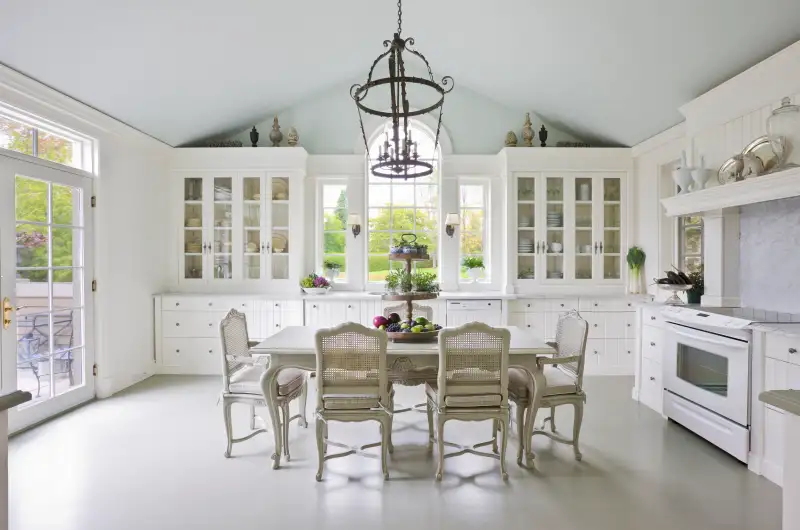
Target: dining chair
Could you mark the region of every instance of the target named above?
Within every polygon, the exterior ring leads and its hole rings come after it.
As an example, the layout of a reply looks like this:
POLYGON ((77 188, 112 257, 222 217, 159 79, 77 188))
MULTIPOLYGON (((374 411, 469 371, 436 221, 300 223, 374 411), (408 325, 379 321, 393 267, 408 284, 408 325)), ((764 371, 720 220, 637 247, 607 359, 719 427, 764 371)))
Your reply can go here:
POLYGON ((550 358, 541 357, 537 359, 537 370, 543 371, 546 381, 546 386, 540 406, 544 408, 550 408, 550 414, 543 422, 541 428, 535 429, 532 424, 535 420, 532 414, 530 419, 531 425, 526 425, 524 419, 528 408, 532 406, 528 385, 529 376, 526 370, 520 367, 510 367, 509 372, 509 399, 516 405, 516 419, 520 441, 520 446, 517 457, 517 465, 522 465, 524 445, 530 447, 531 435, 545 435, 557 442, 572 445, 576 461, 583 459, 579 447, 579 439, 586 396, 582 388, 582 384, 585 361, 585 352, 588 333, 588 324, 575 309, 564 314, 559 318, 555 343, 548 343, 556 350, 556 354, 550 358), (555 419, 555 409, 561 405, 572 405, 574 409, 573 435, 571 440, 557 434, 555 419), (545 429, 550 422, 550 433, 545 429))
MULTIPOLYGON (((389 380, 394 384, 411 387, 423 385, 429 382, 435 382, 437 378, 437 366, 429 366, 416 367, 408 357, 398 357, 389 368, 389 380)), ((423 317, 430 321, 433 317, 433 309, 429 306, 412 303, 412 318, 423 317)), ((426 401, 409 407, 398 404, 392 413, 397 414, 415 410, 421 413, 425 413, 426 401)), ((393 313, 404 314, 408 307, 404 303, 384 308, 384 318, 393 313)))
POLYGON ((442 480, 445 459, 466 454, 470 454, 499 459, 502 478, 508 479, 505 462, 508 428, 508 367, 510 340, 510 333, 507 329, 493 328, 483 323, 473 322, 457 328, 442 330, 439 335, 439 362, 437 382, 425 384, 428 401, 429 447, 436 439, 438 446, 438 464, 436 481, 442 480), (452 419, 466 421, 492 420, 493 424, 498 426, 501 434, 501 443, 499 453, 497 443, 497 429, 493 429, 492 440, 469 446, 464 446, 443 440, 445 423, 452 419), (492 445, 492 454, 477 450, 488 445, 492 445), (445 446, 455 447, 459 450, 445 455, 445 446), (433 428, 434 416, 436 420, 435 438, 433 428))
POLYGON ((333 328, 318 330, 315 335, 317 396, 316 419, 316 435, 318 450, 318 470, 315 480, 322 481, 325 461, 355 454, 363 457, 376 458, 374 454, 365 451, 370 448, 381 447, 380 460, 384 479, 388 479, 388 457, 392 424, 393 392, 388 377, 387 364, 387 337, 385 332, 353 323, 345 323, 333 328), (381 441, 360 446, 352 446, 329 440, 327 426, 330 421, 350 422, 377 421, 380 425, 381 441), (327 454, 328 446, 342 448, 346 451, 334 454, 327 454))
MULTIPOLYGON (((259 343, 249 341, 246 318, 244 314, 232 308, 220 324, 220 331, 222 352, 223 388, 221 396, 227 440, 226 457, 230 457, 233 444, 245 441, 267 430, 255 428, 255 407, 266 407, 267 403, 260 386, 260 378, 268 366, 269 360, 268 356, 252 357, 250 349, 259 343), (240 438, 233 438, 231 408, 234 403, 242 403, 250 406, 250 434, 240 438)), ((288 441, 288 425, 296 418, 303 427, 307 427, 305 416, 307 393, 306 372, 293 368, 284 368, 277 375, 279 422, 282 430, 285 459, 290 460, 288 441), (299 398, 299 413, 290 417, 289 404, 299 398)))

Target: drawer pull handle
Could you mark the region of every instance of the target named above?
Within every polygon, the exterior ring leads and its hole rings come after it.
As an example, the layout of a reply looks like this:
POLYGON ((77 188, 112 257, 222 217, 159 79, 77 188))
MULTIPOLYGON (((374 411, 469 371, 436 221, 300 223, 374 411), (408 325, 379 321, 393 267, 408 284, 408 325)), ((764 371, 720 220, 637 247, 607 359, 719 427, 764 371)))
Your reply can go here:
POLYGON ((491 303, 486 304, 489 306, 491 306, 491 303))
POLYGON ((649 379, 652 381, 655 381, 655 377, 651 376, 649 379))
POLYGON ((175 304, 176 308, 178 306, 180 306, 180 304, 181 303, 177 302, 175 304))
POLYGON ((627 306, 630 307, 633 305, 630 303, 628 303, 627 306))
POLYGON ((532 326, 529 324, 526 326, 529 328, 532 326))
POLYGON ((280 327, 279 324, 276 324, 275 327, 278 328, 280 327))
POLYGON ((175 349, 176 353, 180 353, 180 349, 176 349, 176 351, 175 349))
POLYGON ((208 326, 211 327, 213 326, 213 323, 209 323, 208 326))
POLYGON ((531 306, 531 304, 527 304, 527 307, 530 308, 531 306))
POLYGON ((560 307, 563 307, 561 308, 565 307, 565 304, 561 303, 563 304, 560 304, 560 307))
POLYGON ((208 305, 210 307, 214 304, 211 302, 209 302, 208 305))
POLYGON ((214 352, 212 350, 208 350, 209 355, 210 354, 214 352))
POLYGON ((656 317, 654 316, 652 316, 650 317, 652 321, 655 321, 656 319, 656 317))
POLYGON ((596 351, 595 349, 594 354, 597 355, 598 353, 597 349, 596 351))
POLYGON ((594 303, 594 307, 598 307, 598 304, 596 303, 594 303))
POLYGON ((317 306, 315 305, 313 305, 312 308, 317 308, 317 306))
POLYGON ((651 347, 655 347, 657 345, 653 342, 650 343, 651 347))
POLYGON ((627 350, 627 354, 629 354, 630 356, 631 352, 630 350, 629 350, 627 350))
POLYGON ((180 326, 180 323, 177 323, 175 324, 177 328, 178 327, 180 326))
POLYGON ((791 354, 795 354, 797 353, 797 349, 795 348, 789 348, 788 352, 791 354))
POLYGON ((629 323, 626 325, 629 329, 631 326, 631 324, 629 323))
POLYGON ((277 303, 276 302, 275 307, 279 307, 279 304, 277 303))
POLYGON ((353 307, 350 305, 348 305, 347 308, 350 309, 353 307))

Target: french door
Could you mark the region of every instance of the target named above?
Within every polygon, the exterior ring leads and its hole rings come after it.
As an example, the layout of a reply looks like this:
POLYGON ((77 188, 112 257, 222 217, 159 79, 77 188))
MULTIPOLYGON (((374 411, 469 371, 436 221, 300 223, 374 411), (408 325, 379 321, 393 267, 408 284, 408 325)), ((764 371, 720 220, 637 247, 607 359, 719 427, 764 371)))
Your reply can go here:
POLYGON ((0 387, 3 391, 16 389, 30 392, 33 397, 31 401, 9 412, 9 430, 13 432, 48 418, 94 397, 93 310, 91 289, 92 269, 92 219, 90 208, 92 179, 78 173, 0 153, 0 297, 3 309, 3 323, 0 336, 0 387))

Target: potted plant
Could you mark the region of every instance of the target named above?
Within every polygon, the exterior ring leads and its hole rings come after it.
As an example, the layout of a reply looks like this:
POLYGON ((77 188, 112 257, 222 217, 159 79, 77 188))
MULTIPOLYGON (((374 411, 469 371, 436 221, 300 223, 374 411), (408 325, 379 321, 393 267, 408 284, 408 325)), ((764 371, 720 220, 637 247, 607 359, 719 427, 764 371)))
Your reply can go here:
POLYGON ((464 257, 462 260, 462 264, 466 269, 467 275, 471 278, 473 282, 477 282, 482 272, 485 268, 484 262, 482 257, 473 256, 471 257, 464 257))
POLYGON ((629 294, 640 294, 642 290, 642 278, 641 273, 645 262, 646 256, 645 252, 640 247, 634 246, 629 249, 627 256, 627 261, 629 268, 629 294))
POLYGON ((323 267, 325 271, 325 276, 331 280, 335 280, 339 275, 342 264, 327 258, 323 263, 323 267))
POLYGON ((691 289, 687 291, 687 303, 692 304, 701 304, 701 297, 704 293, 704 270, 702 264, 696 270, 691 272, 687 275, 692 285, 691 289))
POLYGON ((324 277, 312 273, 300 281, 300 285, 303 291, 307 294, 321 295, 327 293, 330 287, 330 282, 324 277))
POLYGON ((439 285, 436 280, 437 276, 435 272, 419 272, 411 275, 413 290, 417 292, 435 293, 439 292, 439 285))
POLYGON ((401 276, 400 271, 392 270, 386 275, 385 280, 385 285, 386 291, 393 294, 397 293, 400 286, 401 276))

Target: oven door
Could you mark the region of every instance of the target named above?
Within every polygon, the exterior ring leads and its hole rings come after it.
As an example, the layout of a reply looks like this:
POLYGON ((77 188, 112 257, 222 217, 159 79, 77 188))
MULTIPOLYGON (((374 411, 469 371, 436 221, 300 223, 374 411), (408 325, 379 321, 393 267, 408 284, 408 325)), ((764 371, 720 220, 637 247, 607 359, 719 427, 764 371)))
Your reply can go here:
POLYGON ((726 337, 669 322, 667 321, 663 368, 664 389, 669 391, 744 426, 749 426, 749 370, 750 364, 749 343, 745 341, 726 337))

